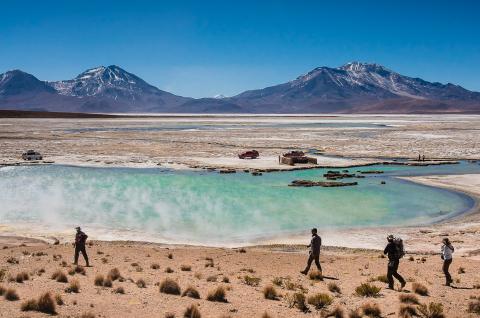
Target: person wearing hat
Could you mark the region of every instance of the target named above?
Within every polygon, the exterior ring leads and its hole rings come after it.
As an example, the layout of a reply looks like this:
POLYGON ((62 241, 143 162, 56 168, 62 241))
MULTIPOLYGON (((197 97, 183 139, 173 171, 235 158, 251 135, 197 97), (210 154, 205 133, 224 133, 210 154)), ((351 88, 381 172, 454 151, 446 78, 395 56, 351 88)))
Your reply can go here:
POLYGON ((401 289, 406 286, 406 282, 402 276, 398 273, 398 269, 401 256, 398 248, 394 241, 394 235, 388 235, 387 238, 388 243, 384 250, 384 254, 387 254, 389 259, 387 273, 387 277, 389 289, 394 289, 394 277, 400 281, 401 285, 401 289))
POLYGON ((77 231, 75 238, 75 245, 74 243, 75 249, 74 264, 77 265, 80 252, 81 252, 86 262, 86 266, 89 267, 89 262, 88 257, 86 251, 86 241, 88 237, 84 232, 82 232, 80 227, 76 227, 76 231, 77 231))
POLYGON ((451 276, 449 272, 449 268, 451 264, 453 259, 452 255, 454 251, 454 248, 448 238, 443 238, 442 242, 443 244, 441 248, 441 257, 443 260, 443 268, 442 268, 445 275, 446 281, 446 286, 450 286, 450 285, 453 281, 451 276))
POLYGON ((304 271, 300 272, 305 275, 309 272, 312 262, 315 261, 316 266, 318 270, 322 273, 322 270, 319 259, 320 254, 321 242, 321 237, 317 235, 317 230, 318 229, 314 228, 311 230, 312 236, 311 242, 308 246, 306 246, 310 248, 309 257, 307 263, 307 265, 304 271))

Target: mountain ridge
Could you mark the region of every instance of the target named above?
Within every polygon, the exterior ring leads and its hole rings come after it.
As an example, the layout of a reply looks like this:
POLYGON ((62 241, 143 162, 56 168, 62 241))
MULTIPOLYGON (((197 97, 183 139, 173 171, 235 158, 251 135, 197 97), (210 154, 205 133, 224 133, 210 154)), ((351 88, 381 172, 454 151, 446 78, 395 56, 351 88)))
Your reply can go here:
POLYGON ((335 68, 324 66, 318 67, 287 82, 259 89, 248 90, 232 97, 202 98, 197 99, 180 96, 161 90, 132 73, 128 72, 116 65, 100 66, 88 69, 69 80, 51 81, 42 81, 32 75, 20 70, 13 70, 0 74, 0 108, 7 109, 103 113, 118 112, 147 112, 184 113, 188 112, 209 113, 371 113, 379 112, 392 113, 480 113, 480 93, 468 90, 460 86, 449 83, 429 82, 420 78, 405 76, 376 63, 364 63, 354 61, 335 68))

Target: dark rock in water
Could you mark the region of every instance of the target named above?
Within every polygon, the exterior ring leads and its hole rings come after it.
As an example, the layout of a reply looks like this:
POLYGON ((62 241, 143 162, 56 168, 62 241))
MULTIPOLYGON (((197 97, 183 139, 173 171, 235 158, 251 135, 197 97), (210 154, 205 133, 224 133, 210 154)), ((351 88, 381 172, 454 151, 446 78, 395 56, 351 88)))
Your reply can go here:
POLYGON ((383 185, 387 183, 385 181, 381 181, 382 186, 383 185))
POLYGON ((348 171, 350 170, 344 170, 341 172, 346 173, 350 172, 348 171))
POLYGON ((349 186, 353 186, 359 184, 356 182, 339 182, 323 181, 315 182, 317 181, 305 180, 293 180, 289 186, 298 187, 312 187, 316 186, 325 187, 338 187, 349 186))
POLYGON ((262 174, 262 173, 257 171, 253 171, 251 174, 253 175, 251 176, 261 176, 262 174))
POLYGON ((251 171, 247 169, 242 170, 246 173, 249 173, 251 171))
POLYGON ((224 174, 236 173, 236 170, 232 169, 223 169, 219 171, 219 173, 224 174))
POLYGON ((355 177, 355 174, 341 173, 340 173, 336 171, 328 171, 327 173, 322 176, 326 178, 329 180, 334 180, 346 178, 351 178, 355 177))
POLYGON ((356 175, 355 178, 365 178, 365 176, 360 175, 356 175))
POLYGON ((381 174, 385 172, 378 170, 372 170, 370 171, 361 171, 362 174, 381 174))

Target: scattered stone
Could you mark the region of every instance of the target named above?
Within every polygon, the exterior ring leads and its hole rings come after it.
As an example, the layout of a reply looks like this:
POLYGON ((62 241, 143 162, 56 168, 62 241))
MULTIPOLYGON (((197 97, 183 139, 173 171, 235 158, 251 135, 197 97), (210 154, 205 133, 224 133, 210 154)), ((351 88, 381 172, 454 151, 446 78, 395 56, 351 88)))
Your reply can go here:
POLYGON ((338 187, 349 186, 353 186, 359 184, 356 182, 339 182, 325 181, 327 182, 322 181, 316 182, 317 181, 303 180, 293 180, 289 186, 296 187, 311 187, 315 186, 326 187, 338 187))

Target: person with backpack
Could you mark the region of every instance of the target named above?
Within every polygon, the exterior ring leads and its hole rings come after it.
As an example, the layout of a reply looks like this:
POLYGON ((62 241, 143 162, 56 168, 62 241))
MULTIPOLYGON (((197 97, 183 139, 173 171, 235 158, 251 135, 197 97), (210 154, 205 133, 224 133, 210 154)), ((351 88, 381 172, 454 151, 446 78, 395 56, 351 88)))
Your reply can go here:
POLYGON ((394 290, 394 277, 400 281, 401 285, 401 289, 406 286, 406 282, 402 276, 398 273, 398 269, 400 260, 405 254, 403 246, 403 242, 400 238, 396 238, 392 235, 388 235, 387 238, 388 243, 384 250, 384 254, 387 254, 389 259, 387 273, 388 284, 388 288, 394 290))
POLYGON ((451 264, 453 259, 452 255, 454 251, 454 248, 448 238, 444 238, 442 241, 443 244, 441 248, 441 257, 443 261, 443 271, 445 275, 446 281, 446 286, 450 286, 450 285, 453 281, 451 276, 449 272, 449 268, 451 264))

